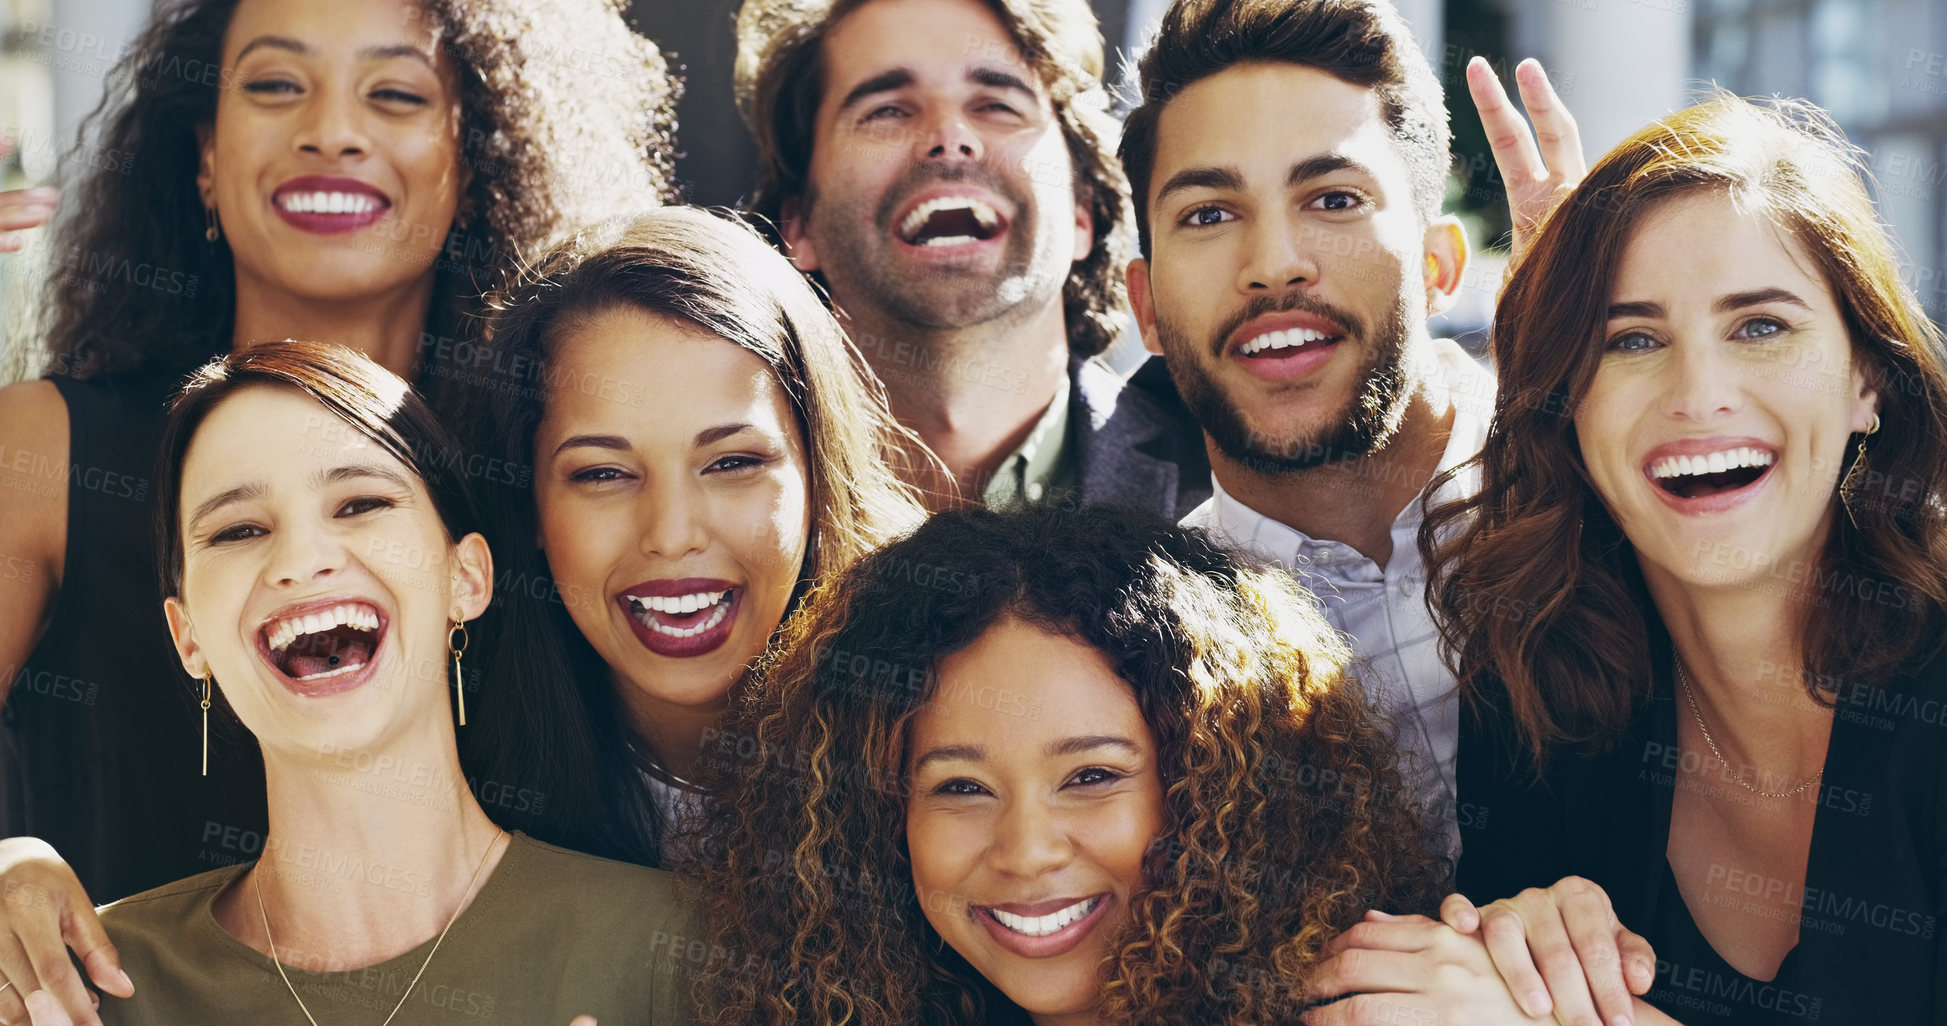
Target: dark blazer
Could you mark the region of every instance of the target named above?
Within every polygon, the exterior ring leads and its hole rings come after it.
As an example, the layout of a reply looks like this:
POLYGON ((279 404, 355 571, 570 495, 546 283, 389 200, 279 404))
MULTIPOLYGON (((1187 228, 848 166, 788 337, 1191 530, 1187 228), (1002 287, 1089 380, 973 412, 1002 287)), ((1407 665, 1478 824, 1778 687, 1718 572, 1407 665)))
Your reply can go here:
MULTIPOLYGON (((1676 717, 1686 714, 1672 688, 1668 646, 1653 664, 1655 695, 1614 750, 1593 754, 1554 752, 1539 783, 1515 747, 1502 693, 1490 688, 1463 713, 1457 772, 1463 845, 1458 887, 1478 904, 1573 875, 1586 876, 1607 890, 1622 925, 1647 937, 1658 955, 1650 1001, 1685 1024, 1738 1023, 1947 1024, 1947 922, 1947 683, 1947 659, 1938 658, 1895 681, 1841 684, 1823 777, 1811 799, 1817 802, 1805 887, 1797 894, 1802 915, 1797 945, 1772 981, 1750 980, 1722 961, 1695 925, 1665 858, 1678 767, 1715 761, 1709 751, 1678 750, 1676 717)), ((1709 886, 1712 901, 1744 901, 1755 883, 1733 865, 1709 886)))
POLYGON ((1211 473, 1201 428, 1184 405, 1161 357, 1151 357, 1125 381, 1097 360, 1070 360, 1071 390, 1070 432, 1079 460, 1079 486, 1081 502, 1147 510, 1177 521, 1212 495, 1211 473))

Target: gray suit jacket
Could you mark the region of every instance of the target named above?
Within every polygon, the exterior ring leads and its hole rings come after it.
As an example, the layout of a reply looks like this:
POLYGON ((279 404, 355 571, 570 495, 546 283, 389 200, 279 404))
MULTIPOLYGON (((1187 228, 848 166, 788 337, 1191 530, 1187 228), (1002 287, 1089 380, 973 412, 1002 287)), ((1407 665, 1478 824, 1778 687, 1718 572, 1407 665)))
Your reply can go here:
POLYGON ((1212 495, 1210 466, 1202 430, 1180 399, 1162 358, 1152 356, 1125 381, 1098 361, 1071 359, 1071 440, 1079 460, 1080 502, 1147 510, 1177 521, 1212 495))

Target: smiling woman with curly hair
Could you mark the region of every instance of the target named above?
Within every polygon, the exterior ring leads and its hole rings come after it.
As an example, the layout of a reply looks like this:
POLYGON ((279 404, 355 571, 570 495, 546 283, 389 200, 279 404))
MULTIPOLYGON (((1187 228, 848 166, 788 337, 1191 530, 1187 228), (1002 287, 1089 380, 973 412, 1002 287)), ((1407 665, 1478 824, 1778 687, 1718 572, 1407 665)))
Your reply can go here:
POLYGON ((1447 873, 1443 842, 1406 801, 1393 744, 1346 669, 1350 651, 1285 574, 1255 568, 1200 534, 1134 513, 1044 509, 943 513, 817 591, 710 750, 727 788, 712 809, 703 890, 711 899, 715 952, 705 983, 722 1023, 972 1024, 1086 1015, 1105 1022, 1248 1023, 1295 1021, 1326 942, 1374 907, 1416 912, 1438 902, 1447 873))

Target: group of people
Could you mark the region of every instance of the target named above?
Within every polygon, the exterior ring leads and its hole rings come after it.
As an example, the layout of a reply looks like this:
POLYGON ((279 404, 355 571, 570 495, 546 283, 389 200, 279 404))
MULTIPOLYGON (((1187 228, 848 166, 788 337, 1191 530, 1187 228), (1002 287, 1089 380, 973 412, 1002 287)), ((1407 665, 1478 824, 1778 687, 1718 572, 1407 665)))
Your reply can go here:
POLYGON ((760 158, 749 212, 676 205, 667 65, 605 0, 170 0, 128 52, 92 129, 141 171, 92 170, 64 196, 0 194, 0 228, 54 217, 45 377, 0 390, 0 537, 7 760, 0 870, 0 1026, 208 1021, 817 1024, 1947 1022, 1947 745, 1947 368, 1843 135, 1809 104, 1715 96, 1647 126, 1585 170, 1572 118, 1532 61, 1515 73, 1532 132, 1483 61, 1466 72, 1508 190, 1516 253, 1493 319, 1491 370, 1427 329, 1467 278, 1468 238, 1443 208, 1450 133, 1441 83, 1386 0, 1174 0, 1139 68, 1140 94, 1119 127, 1108 111, 1100 34, 1084 0, 747 0, 738 17, 737 98, 760 158), (1097 361, 1130 313, 1152 357, 1126 379, 1097 361), (118 259, 180 272, 180 291, 115 278, 118 259))

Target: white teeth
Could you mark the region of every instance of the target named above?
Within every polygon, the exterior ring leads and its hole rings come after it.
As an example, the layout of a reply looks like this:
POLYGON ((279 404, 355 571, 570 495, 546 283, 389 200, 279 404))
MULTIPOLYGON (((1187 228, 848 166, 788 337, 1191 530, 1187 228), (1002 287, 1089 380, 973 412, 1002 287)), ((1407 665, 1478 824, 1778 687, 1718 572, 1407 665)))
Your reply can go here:
POLYGON ((1249 356, 1265 350, 1297 347, 1326 340, 1334 337, 1322 331, 1306 328, 1294 328, 1270 332, 1255 337, 1239 349, 1240 355, 1249 356))
POLYGON ((1083 900, 1048 915, 1037 917, 1024 917, 995 908, 989 908, 985 910, 999 923, 1014 932, 1036 937, 1049 936, 1090 914, 1100 900, 1100 896, 1083 900))
POLYGON ((278 205, 288 211, 300 213, 342 214, 362 214, 378 209, 380 202, 376 197, 363 193, 330 192, 319 191, 308 193, 282 193, 277 200, 278 205))
POLYGON ((727 615, 730 604, 722 600, 729 594, 728 590, 677 596, 628 596, 639 622, 658 633, 676 638, 688 638, 712 629, 721 624, 727 615), (683 628, 665 626, 653 616, 651 612, 661 612, 670 615, 687 615, 713 606, 715 611, 703 622, 683 628))
MULTIPOLYGON (((911 241, 934 213, 944 210, 967 210, 972 214, 983 231, 992 230, 999 222, 999 216, 989 204, 971 197, 950 196, 927 200, 913 209, 901 223, 899 232, 902 238, 911 241)), ((926 240, 926 245, 953 245, 976 240, 970 236, 949 236, 926 240)))
POLYGON ((1666 457, 1651 464, 1649 470, 1652 477, 1659 480, 1682 476, 1696 476, 1719 473, 1749 467, 1769 467, 1776 461, 1776 453, 1746 446, 1697 456, 1681 455, 1666 457))
POLYGON ((317 613, 284 618, 274 621, 265 628, 267 641, 272 652, 281 652, 299 637, 324 631, 342 625, 349 625, 360 631, 377 631, 380 620, 376 611, 360 603, 343 603, 317 613))

